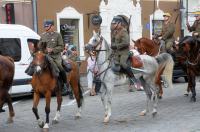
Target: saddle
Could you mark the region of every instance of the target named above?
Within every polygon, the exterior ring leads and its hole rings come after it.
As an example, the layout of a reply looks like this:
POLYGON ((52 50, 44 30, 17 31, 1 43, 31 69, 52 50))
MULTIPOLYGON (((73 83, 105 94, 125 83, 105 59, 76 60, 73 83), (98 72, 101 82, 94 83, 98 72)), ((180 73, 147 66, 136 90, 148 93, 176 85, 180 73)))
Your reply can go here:
POLYGON ((70 72, 72 70, 72 66, 70 62, 66 60, 62 60, 62 65, 66 72, 70 72))
POLYGON ((143 67, 143 63, 140 57, 138 56, 131 56, 130 60, 132 65, 132 67, 136 68, 140 68, 143 67))

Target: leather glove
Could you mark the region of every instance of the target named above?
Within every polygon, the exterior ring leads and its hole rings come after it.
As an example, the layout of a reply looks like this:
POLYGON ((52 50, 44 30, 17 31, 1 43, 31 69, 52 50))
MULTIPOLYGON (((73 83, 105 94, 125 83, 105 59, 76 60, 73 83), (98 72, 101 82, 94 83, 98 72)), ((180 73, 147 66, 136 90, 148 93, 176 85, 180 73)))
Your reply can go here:
POLYGON ((118 49, 117 48, 117 46, 115 45, 111 45, 111 49, 114 50, 118 49))

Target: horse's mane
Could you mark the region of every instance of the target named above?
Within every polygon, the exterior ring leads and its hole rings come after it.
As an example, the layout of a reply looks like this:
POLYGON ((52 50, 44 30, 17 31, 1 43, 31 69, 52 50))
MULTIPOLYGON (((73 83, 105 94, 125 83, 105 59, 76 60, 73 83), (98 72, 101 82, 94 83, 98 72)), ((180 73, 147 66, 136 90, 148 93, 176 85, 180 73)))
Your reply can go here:
POLYGON ((152 40, 148 38, 144 37, 141 38, 136 41, 136 44, 138 42, 139 43, 143 43, 144 45, 144 43, 149 45, 146 46, 151 46, 155 45, 155 42, 152 40))

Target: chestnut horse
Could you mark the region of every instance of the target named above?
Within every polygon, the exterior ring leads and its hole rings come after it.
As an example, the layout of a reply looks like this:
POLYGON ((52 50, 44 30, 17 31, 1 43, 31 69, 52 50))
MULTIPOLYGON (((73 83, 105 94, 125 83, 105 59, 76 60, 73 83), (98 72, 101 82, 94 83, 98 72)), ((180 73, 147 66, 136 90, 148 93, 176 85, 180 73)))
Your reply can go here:
MULTIPOLYGON (((63 80, 59 78, 61 77, 55 77, 52 72, 51 65, 48 59, 47 60, 47 55, 41 51, 37 51, 33 59, 32 63, 35 67, 35 71, 33 75, 31 83, 34 90, 33 109, 32 107, 33 112, 35 115, 39 126, 45 128, 49 129, 49 121, 50 105, 52 92, 56 92, 57 102, 57 111, 55 116, 53 120, 53 122, 57 123, 59 119, 62 100, 61 92, 63 85, 63 83, 58 80, 63 80), (46 111, 46 121, 44 125, 44 123, 39 116, 37 108, 39 101, 40 98, 40 94, 44 95, 46 100, 45 113, 46 111)), ((82 91, 80 86, 80 82, 78 66, 75 62, 71 62, 72 66, 72 70, 67 74, 68 82, 71 86, 76 99, 76 100, 79 110, 76 116, 80 116, 80 112, 82 104, 83 98, 82 91)))
POLYGON ((199 76, 200 74, 200 41, 196 38, 191 36, 187 36, 182 39, 181 40, 179 44, 179 49, 180 53, 182 53, 179 59, 181 61, 185 61, 185 63, 182 63, 186 68, 188 80, 188 91, 189 93, 189 89, 192 93, 191 101, 194 102, 196 102, 196 88, 195 90, 196 84, 196 76, 199 76))
POLYGON ((8 103, 9 113, 8 123, 12 123, 13 122, 13 118, 15 114, 14 111, 12 104, 12 101, 10 96, 8 92, 11 86, 12 86, 14 74, 15 68, 14 61, 11 57, 5 56, 0 55, 0 112, 4 112, 6 111, 2 109, 5 102, 7 102, 8 103))
MULTIPOLYGON (((134 43, 134 45, 136 49, 141 54, 145 54, 155 57, 160 54, 160 46, 159 42, 155 37, 153 40, 143 37, 137 40, 136 41, 132 40, 134 43)), ((161 80, 161 76, 163 73, 163 72, 162 70, 159 74, 159 77, 156 79, 160 79, 158 80, 157 81, 159 87, 159 91, 158 98, 161 99, 163 94, 162 84, 161 80)))

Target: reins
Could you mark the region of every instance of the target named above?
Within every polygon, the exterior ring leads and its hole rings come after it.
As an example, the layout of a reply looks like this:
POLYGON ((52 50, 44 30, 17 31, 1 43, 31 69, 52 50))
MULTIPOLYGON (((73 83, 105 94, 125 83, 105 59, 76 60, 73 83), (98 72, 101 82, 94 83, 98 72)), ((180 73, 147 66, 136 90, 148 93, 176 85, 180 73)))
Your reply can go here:
MULTIPOLYGON (((104 64, 109 60, 109 62, 108 67, 99 73, 98 73, 94 76, 97 77, 101 75, 102 75, 102 74, 107 72, 107 70, 111 68, 110 64, 111 62, 112 54, 108 56, 108 58, 100 64, 97 64, 97 61, 100 56, 99 55, 100 52, 105 51, 103 52, 109 51, 105 49, 105 50, 100 49, 102 48, 103 37, 101 35, 100 40, 96 46, 95 48, 99 46, 101 47, 98 49, 96 49, 92 50, 97 52, 95 64, 94 69, 95 67, 100 65, 100 66, 104 64)), ((105 73, 104 76, 102 80, 104 80, 105 76, 105 73)), ((92 58, 91 54, 89 54, 91 58, 92 60, 92 58)))

